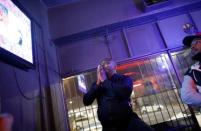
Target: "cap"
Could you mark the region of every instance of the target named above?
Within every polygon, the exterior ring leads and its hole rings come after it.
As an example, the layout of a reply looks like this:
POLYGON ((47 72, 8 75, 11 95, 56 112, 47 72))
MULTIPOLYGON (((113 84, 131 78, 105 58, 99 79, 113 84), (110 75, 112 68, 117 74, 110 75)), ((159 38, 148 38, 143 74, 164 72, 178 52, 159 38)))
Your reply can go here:
POLYGON ((196 35, 186 36, 183 40, 183 44, 186 46, 190 47, 193 40, 199 38, 201 39, 201 33, 200 33, 196 35))

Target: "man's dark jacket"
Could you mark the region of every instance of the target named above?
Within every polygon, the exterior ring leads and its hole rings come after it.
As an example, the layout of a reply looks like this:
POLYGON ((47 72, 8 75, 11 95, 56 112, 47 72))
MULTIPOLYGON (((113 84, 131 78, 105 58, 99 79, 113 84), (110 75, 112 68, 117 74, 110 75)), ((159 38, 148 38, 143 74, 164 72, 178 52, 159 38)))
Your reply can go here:
POLYGON ((124 122, 127 123, 130 119, 133 114, 130 102, 130 97, 132 92, 132 88, 133 84, 132 79, 126 76, 119 74, 114 74, 111 78, 106 80, 99 85, 99 87, 94 83, 93 83, 91 88, 90 89, 84 96, 83 101, 85 105, 89 105, 92 104, 95 99, 97 99, 98 107, 98 112, 97 110, 99 120, 103 126, 111 126, 111 124, 119 124, 124 122))

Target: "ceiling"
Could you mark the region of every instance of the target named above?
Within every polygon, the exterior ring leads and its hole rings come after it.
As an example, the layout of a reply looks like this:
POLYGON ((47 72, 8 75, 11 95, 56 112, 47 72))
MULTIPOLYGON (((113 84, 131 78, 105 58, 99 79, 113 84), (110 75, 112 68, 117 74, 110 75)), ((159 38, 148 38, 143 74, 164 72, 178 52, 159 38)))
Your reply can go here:
POLYGON ((57 6, 60 6, 66 4, 74 3, 79 1, 81 0, 40 0, 49 8, 57 6))

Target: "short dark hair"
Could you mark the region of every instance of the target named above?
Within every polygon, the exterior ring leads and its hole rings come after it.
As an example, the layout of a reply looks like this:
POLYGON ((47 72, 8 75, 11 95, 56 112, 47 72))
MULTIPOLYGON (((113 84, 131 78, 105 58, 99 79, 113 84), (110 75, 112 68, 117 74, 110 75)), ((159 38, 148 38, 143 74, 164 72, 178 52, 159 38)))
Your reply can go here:
POLYGON ((113 61, 112 58, 105 58, 101 60, 100 65, 103 65, 112 61, 113 61))

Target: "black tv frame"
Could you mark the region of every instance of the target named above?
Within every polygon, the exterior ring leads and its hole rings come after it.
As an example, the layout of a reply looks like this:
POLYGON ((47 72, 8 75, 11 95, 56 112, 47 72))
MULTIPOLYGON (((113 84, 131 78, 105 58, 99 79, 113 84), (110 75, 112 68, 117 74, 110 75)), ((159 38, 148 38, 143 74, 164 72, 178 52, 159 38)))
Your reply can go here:
POLYGON ((33 63, 30 62, 25 60, 22 58, 4 49, 0 47, 0 61, 1 61, 8 64, 24 70, 33 69, 35 68, 35 57, 34 59, 35 53, 34 51, 35 49, 33 37, 33 20, 31 16, 20 3, 18 0, 9 0, 14 3, 19 10, 21 10, 24 14, 25 15, 30 19, 31 23, 31 32, 32 48, 32 53, 33 63))

